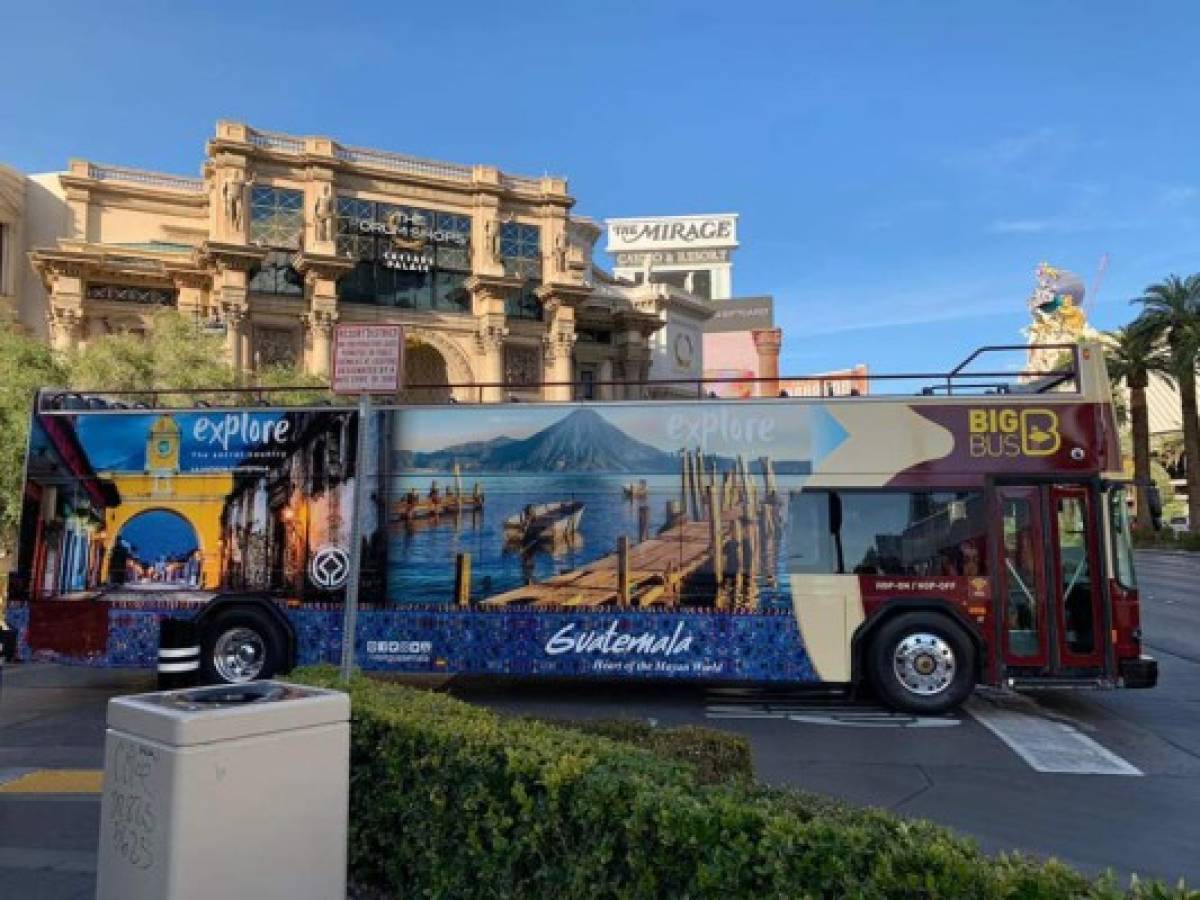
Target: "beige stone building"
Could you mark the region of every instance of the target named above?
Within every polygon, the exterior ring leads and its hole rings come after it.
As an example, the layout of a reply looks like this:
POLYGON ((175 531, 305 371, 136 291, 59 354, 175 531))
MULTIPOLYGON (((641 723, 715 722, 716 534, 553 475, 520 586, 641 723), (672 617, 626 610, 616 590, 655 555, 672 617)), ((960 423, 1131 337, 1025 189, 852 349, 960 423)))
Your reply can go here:
POLYGON ((574 201, 563 178, 514 176, 487 165, 467 166, 342 145, 330 138, 278 134, 223 120, 207 144, 199 178, 72 160, 68 171, 28 177, 0 167, 0 313, 64 351, 116 331, 146 331, 155 311, 166 306, 225 336, 230 360, 243 373, 274 362, 293 361, 312 373, 327 373, 334 323, 397 322, 407 326, 407 380, 444 397, 452 384, 460 400, 499 400, 511 395, 565 400, 573 393, 600 398, 641 396, 642 385, 606 387, 603 382, 647 382, 656 338, 676 311, 695 318, 694 304, 664 292, 597 277, 591 255, 601 229, 589 219, 571 216, 574 201))

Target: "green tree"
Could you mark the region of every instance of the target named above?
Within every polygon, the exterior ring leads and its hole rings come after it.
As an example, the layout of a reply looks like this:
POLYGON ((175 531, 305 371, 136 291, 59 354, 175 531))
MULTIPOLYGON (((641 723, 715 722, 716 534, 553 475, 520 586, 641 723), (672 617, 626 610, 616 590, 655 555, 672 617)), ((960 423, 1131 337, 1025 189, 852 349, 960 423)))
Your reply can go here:
POLYGON ((253 386, 263 389, 262 396, 267 402, 283 406, 323 402, 334 398, 328 389, 328 381, 323 377, 302 372, 295 365, 277 363, 261 367, 252 377, 253 386))
POLYGON ((40 340, 12 331, 0 331, 0 547, 11 553, 21 516, 25 455, 28 442, 33 397, 38 388, 46 386, 64 386, 67 382, 67 371, 61 360, 40 340))
POLYGON ((1123 384, 1129 389, 1128 411, 1132 436, 1132 450, 1137 496, 1135 526, 1144 529, 1151 524, 1144 489, 1152 483, 1149 416, 1146 392, 1152 373, 1170 374, 1169 361, 1155 342, 1155 335, 1139 318, 1126 327, 1109 333, 1105 348, 1108 373, 1116 388, 1123 384))
MULTIPOLYGON (((33 397, 39 387, 67 387, 84 392, 168 391, 156 397, 161 404, 185 404, 204 395, 195 393, 202 388, 227 389, 238 383, 235 372, 227 360, 224 338, 206 332, 174 310, 164 310, 155 316, 151 334, 114 333, 89 342, 86 348, 61 357, 38 339, 13 332, 0 332, 0 547, 11 551, 20 520, 24 465, 33 397), (172 389, 190 392, 186 395, 170 393, 172 389)), ((301 373, 294 366, 275 365, 254 376, 256 385, 271 388, 299 386, 309 391, 264 391, 264 397, 281 405, 316 402, 328 396, 323 379, 301 373)), ((208 396, 230 403, 230 394, 208 396)))
POLYGON ((155 315, 151 333, 146 336, 129 333, 120 333, 103 336, 75 354, 70 362, 70 382, 72 387, 82 391, 130 391, 176 389, 193 391, 204 388, 230 388, 236 384, 235 372, 227 360, 223 338, 206 332, 174 310, 165 310, 155 315))
POLYGON ((1200 522, 1200 421, 1198 417, 1196 387, 1196 358, 1200 340, 1200 273, 1183 278, 1175 275, 1168 276, 1163 282, 1151 285, 1134 302, 1142 305, 1143 311, 1139 319, 1149 334, 1162 343, 1166 351, 1170 371, 1179 386, 1186 461, 1189 516, 1191 523, 1200 522))

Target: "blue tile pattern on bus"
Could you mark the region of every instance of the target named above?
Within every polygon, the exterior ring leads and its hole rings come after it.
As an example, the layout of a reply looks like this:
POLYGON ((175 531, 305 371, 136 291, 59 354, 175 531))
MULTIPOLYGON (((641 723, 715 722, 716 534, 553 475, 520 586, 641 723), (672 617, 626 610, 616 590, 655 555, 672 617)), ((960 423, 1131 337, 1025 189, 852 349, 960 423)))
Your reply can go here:
MULTIPOLYGON (((358 616, 357 661, 364 670, 519 675, 685 678, 723 680, 817 682, 818 678, 792 614, 688 612, 579 612, 509 609, 502 612, 440 608, 387 610, 363 609, 358 616)), ((152 667, 156 662, 160 617, 181 614, 177 606, 165 609, 110 607, 105 654, 81 659, 43 650, 33 654, 37 659, 95 666, 152 667)), ((343 612, 333 608, 285 610, 296 634, 296 658, 299 665, 340 661, 343 612)), ((8 622, 19 632, 19 658, 31 659, 27 641, 29 607, 16 603, 8 611, 8 622)))

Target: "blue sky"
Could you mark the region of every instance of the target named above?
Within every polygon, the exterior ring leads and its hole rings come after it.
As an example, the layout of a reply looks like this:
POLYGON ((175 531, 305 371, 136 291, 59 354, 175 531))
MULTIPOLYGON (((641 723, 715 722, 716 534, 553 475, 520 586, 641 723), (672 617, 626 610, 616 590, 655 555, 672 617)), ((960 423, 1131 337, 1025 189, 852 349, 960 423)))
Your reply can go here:
POLYGON ((976 344, 1019 340, 1034 268, 1042 259, 1075 270, 1091 285, 1103 253, 1111 263, 1089 313, 1097 327, 1113 327, 1130 316, 1129 298, 1166 273, 1200 271, 1200 177, 1194 104, 1200 64, 1195 49, 1200 8, 1188 3, 1052 2, 625 3, 457 3, 22 4, 8 12, 7 72, 23 73, 0 111, 0 160, 30 172, 63 168, 70 156, 194 174, 217 118, 241 119, 263 128, 330 135, 344 142, 466 162, 489 162, 518 173, 568 175, 581 213, 602 217, 730 211, 742 214, 734 281, 739 294, 774 293, 785 338, 783 369, 796 374, 866 361, 877 371, 922 369, 953 362, 976 344))

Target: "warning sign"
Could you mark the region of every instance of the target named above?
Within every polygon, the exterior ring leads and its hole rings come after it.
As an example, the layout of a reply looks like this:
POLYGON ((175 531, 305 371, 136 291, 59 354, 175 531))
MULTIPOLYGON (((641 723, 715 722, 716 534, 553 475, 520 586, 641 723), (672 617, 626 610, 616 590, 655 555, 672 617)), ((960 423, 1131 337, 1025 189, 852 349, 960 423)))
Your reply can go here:
POLYGON ((396 393, 401 389, 404 363, 404 331, 401 325, 373 325, 337 325, 335 329, 332 368, 332 390, 339 394, 355 394, 396 393))

